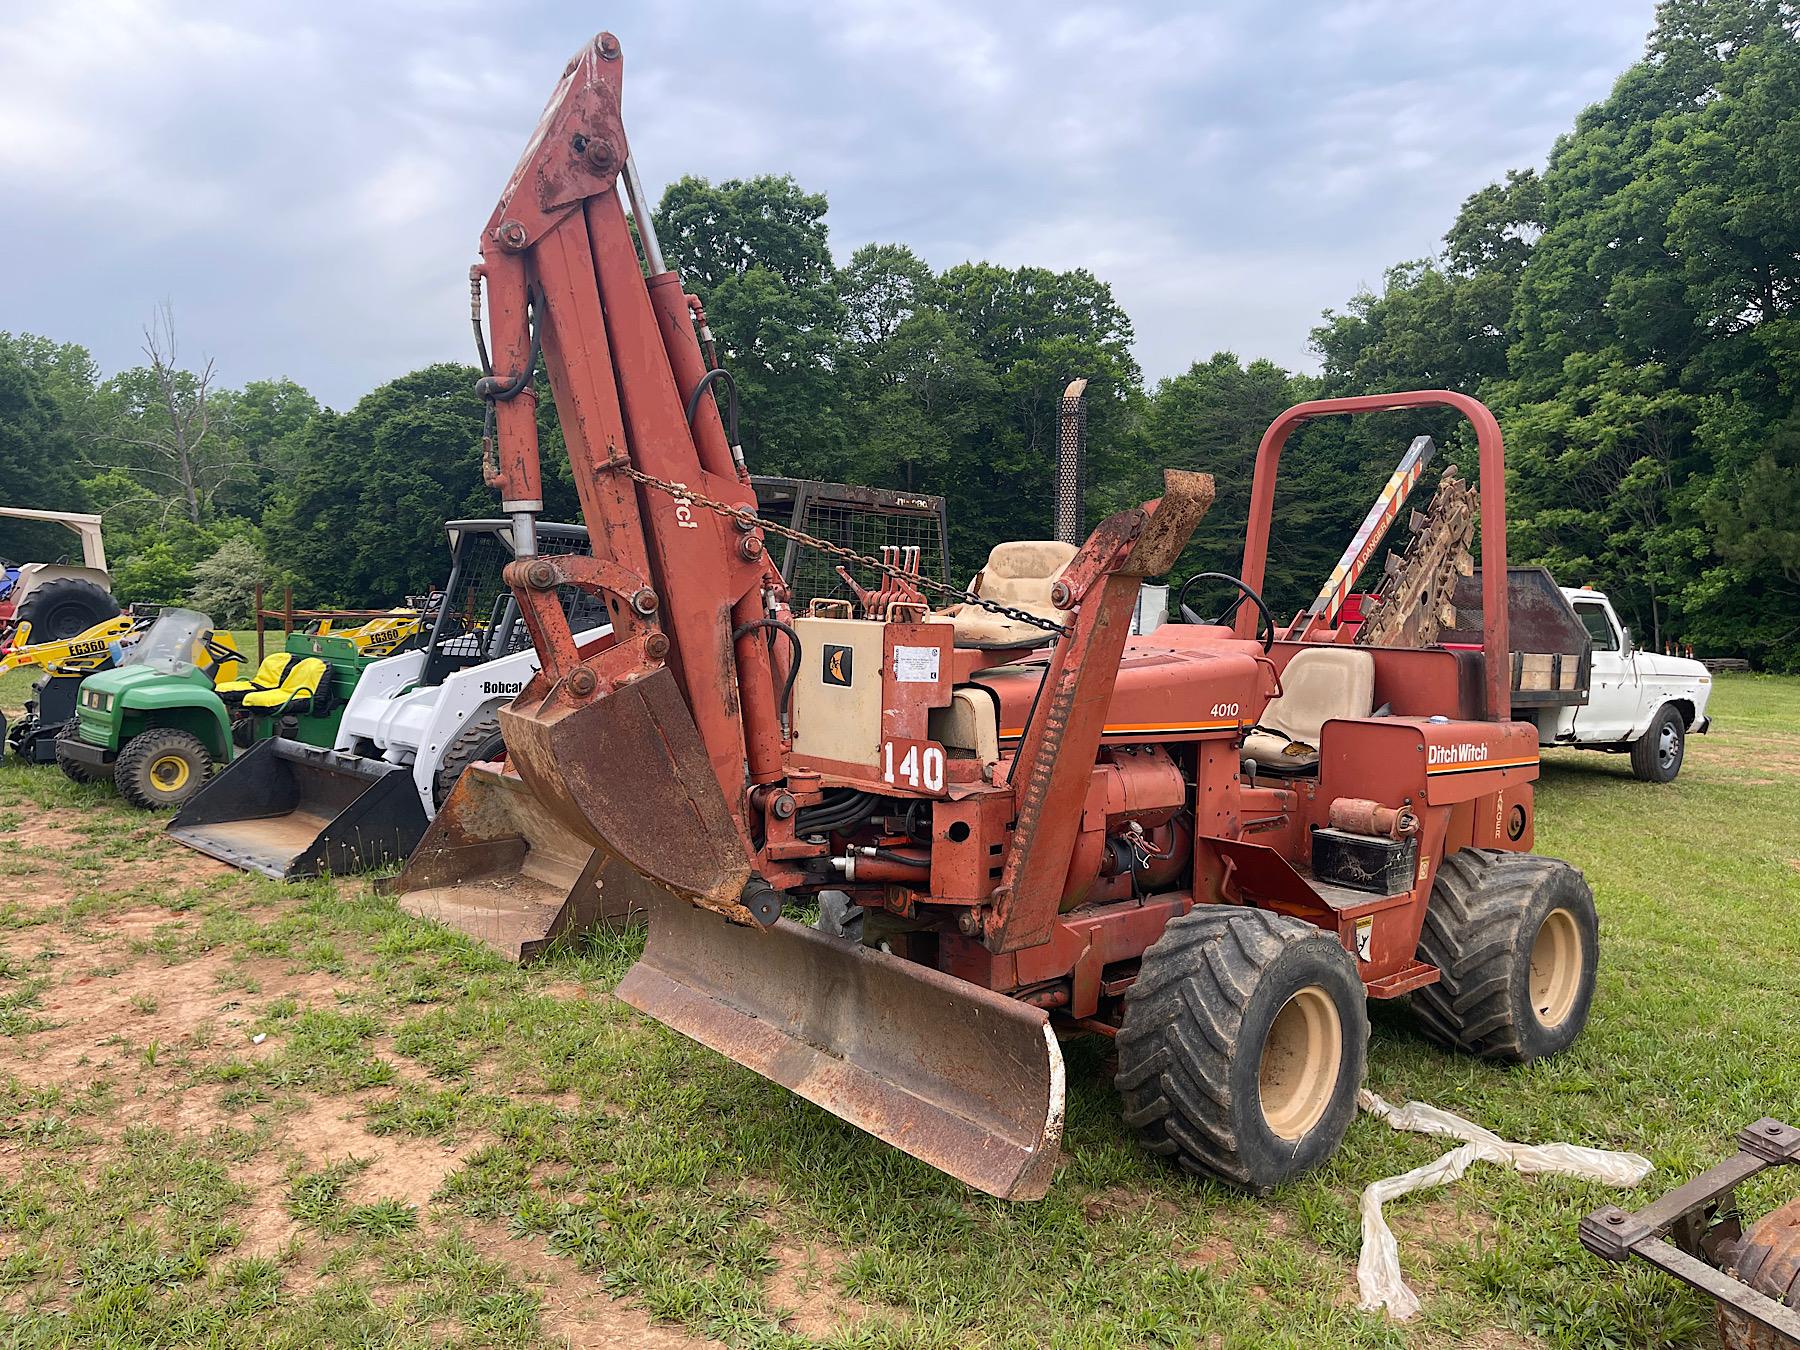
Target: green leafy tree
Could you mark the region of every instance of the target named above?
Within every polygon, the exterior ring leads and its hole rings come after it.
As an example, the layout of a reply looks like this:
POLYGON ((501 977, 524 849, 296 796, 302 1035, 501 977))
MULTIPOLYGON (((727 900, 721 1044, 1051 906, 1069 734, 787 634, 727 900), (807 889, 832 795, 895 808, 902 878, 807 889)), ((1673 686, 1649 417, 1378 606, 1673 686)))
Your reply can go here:
POLYGON ((791 177, 764 176, 715 184, 689 176, 669 185, 654 216, 666 259, 705 304, 721 362, 730 369, 742 395, 742 434, 747 458, 756 472, 825 476, 844 445, 842 394, 835 371, 840 352, 843 317, 828 240, 825 196, 804 193, 791 177))

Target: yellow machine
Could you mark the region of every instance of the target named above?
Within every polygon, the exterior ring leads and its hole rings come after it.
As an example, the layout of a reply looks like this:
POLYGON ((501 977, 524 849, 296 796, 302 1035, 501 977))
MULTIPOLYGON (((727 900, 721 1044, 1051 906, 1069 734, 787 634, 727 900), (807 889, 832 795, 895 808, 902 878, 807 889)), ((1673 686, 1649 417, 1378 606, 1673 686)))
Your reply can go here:
POLYGON ((53 664, 68 669, 77 661, 91 662, 106 655, 112 644, 134 637, 149 626, 150 618, 119 614, 103 621, 74 636, 35 644, 31 642, 31 626, 29 621, 21 622, 15 634, 14 644, 0 656, 0 675, 29 666, 49 666, 53 664))

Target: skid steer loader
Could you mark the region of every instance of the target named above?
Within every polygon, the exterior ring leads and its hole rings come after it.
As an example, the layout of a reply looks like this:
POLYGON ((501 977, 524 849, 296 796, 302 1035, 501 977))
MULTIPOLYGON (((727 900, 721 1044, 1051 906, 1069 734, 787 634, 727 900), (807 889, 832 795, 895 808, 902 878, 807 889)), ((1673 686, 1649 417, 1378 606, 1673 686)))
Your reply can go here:
POLYGON ((1058 1159, 1065 1089, 1060 1037, 1115 1037, 1125 1117, 1150 1149, 1186 1169, 1260 1191, 1322 1161, 1353 1118, 1368 1034, 1367 1000, 1411 995, 1426 1033, 1465 1052, 1517 1063, 1557 1053, 1581 1032, 1593 993, 1598 927, 1589 887, 1571 866, 1532 854, 1536 732, 1508 720, 1505 492, 1501 429, 1479 401, 1447 390, 1307 402, 1277 418, 1260 444, 1242 564, 1220 613, 1130 635, 1140 579, 1167 573, 1212 502, 1210 477, 1169 471, 1161 498, 1106 518, 1080 547, 1045 540, 999 544, 968 591, 922 575, 911 557, 828 554, 872 585, 794 613, 768 540, 819 550, 816 538, 760 516, 734 428, 709 395, 728 379, 707 367, 703 310, 664 263, 620 116, 623 50, 604 32, 572 59, 481 237, 489 370, 477 387, 494 407, 497 485, 521 552, 506 574, 543 665, 500 716, 509 762, 465 773, 396 882, 406 900, 431 895, 448 919, 568 902, 560 887, 636 885, 651 909, 644 954, 618 987, 619 998, 934 1166, 1001 1198, 1042 1197, 1058 1159), (1261 594, 1280 451, 1295 427, 1314 418, 1424 407, 1461 412, 1479 441, 1485 605, 1481 651, 1281 641, 1261 594), (543 355, 595 556, 549 556, 531 544, 542 493, 531 373, 543 355), (792 900, 840 890, 867 914, 858 944, 782 917, 792 900), (612 632, 586 643, 571 631, 559 594, 571 589, 608 606, 612 632), (1262 726, 1309 727, 1305 745, 1262 726))
MULTIPOLYGON (((329 746, 278 736, 258 741, 185 804, 166 829, 175 840, 229 864, 280 880, 380 865, 406 856, 461 773, 470 765, 504 753, 497 711, 537 669, 537 660, 501 570, 516 555, 510 520, 458 520, 447 523, 451 561, 448 579, 427 604, 428 636, 410 649, 367 662, 346 700, 329 746)), ((579 526, 537 523, 536 546, 544 553, 586 553, 588 532, 579 526)), ((388 626, 378 622, 352 632, 297 635, 289 643, 352 644, 362 650, 388 626)), ((589 638, 606 631, 604 611, 572 594, 568 622, 589 638)))

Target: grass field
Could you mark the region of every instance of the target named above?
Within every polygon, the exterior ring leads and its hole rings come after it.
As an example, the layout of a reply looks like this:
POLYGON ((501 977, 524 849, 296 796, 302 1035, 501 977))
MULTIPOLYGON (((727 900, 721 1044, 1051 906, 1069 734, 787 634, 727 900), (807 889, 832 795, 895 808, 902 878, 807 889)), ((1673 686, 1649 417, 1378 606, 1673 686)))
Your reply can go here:
MULTIPOLYGON (((392 1346, 475 1345, 987 1347, 1237 1346, 1680 1346, 1712 1344, 1710 1305, 1644 1268, 1606 1267, 1577 1245, 1578 1217, 1604 1202, 1642 1203, 1731 1149, 1735 1130, 1763 1114, 1800 1116, 1800 681, 1742 677, 1719 682, 1714 735, 1695 741, 1676 785, 1638 784, 1620 757, 1550 756, 1539 794, 1539 847, 1585 868, 1602 911, 1601 980, 1588 1033, 1566 1057, 1519 1071, 1447 1056, 1419 1039, 1403 1007, 1377 1007, 1368 1084, 1391 1102, 1420 1098, 1464 1113, 1511 1138, 1636 1149, 1657 1164, 1639 1193, 1477 1167, 1457 1185, 1390 1205, 1408 1278, 1426 1305, 1405 1327, 1355 1310, 1358 1190, 1435 1157, 1445 1145, 1360 1119, 1330 1167, 1259 1201, 1177 1177, 1137 1149, 1119 1123, 1105 1045, 1072 1045, 1066 1159, 1047 1201, 1014 1207, 979 1196, 629 1011, 607 993, 633 957, 633 938, 612 936, 523 973, 395 909, 360 881, 282 887, 227 871, 163 841, 159 820, 126 811, 107 787, 76 788, 52 769, 0 766, 0 1346, 392 1346)), ((1772 1181, 1745 1195, 1754 1213, 1782 1192, 1772 1181)))

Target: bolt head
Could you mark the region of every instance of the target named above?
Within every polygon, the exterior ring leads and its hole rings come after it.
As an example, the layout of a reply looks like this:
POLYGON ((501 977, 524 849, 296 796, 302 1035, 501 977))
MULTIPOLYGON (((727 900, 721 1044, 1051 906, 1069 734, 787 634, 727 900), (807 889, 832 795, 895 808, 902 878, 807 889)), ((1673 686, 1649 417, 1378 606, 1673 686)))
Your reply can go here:
POLYGON ((963 935, 973 937, 980 933, 982 925, 981 916, 976 909, 970 908, 963 911, 958 918, 958 926, 963 935))
POLYGON ((647 616, 654 614, 659 607, 660 601, 656 593, 648 587, 643 587, 631 597, 631 604, 634 611, 640 615, 647 616))
POLYGON ((516 251, 524 248, 528 241, 528 232, 523 224, 513 219, 500 223, 495 232, 498 242, 509 251, 516 251))
POLYGON ((771 812, 778 819, 784 820, 794 816, 796 809, 796 802, 791 793, 783 792, 776 795, 771 804, 771 812))
POLYGON ((556 568, 548 560, 540 559, 532 562, 526 569, 526 578, 529 585, 535 589, 542 590, 552 589, 556 583, 556 568))
POLYGON ((654 633, 646 639, 645 648, 646 654, 653 658, 659 659, 665 656, 669 649, 669 640, 666 634, 654 633))
POLYGON ((586 667, 577 667, 567 676, 566 687, 571 694, 583 698, 590 696, 597 688, 597 678, 592 670, 586 667))
POLYGON ((1070 608, 1073 602, 1073 594, 1067 583, 1058 580, 1051 588, 1051 601, 1057 608, 1064 609, 1070 608))
POLYGON ((740 541, 739 550, 742 557, 746 560, 755 560, 762 555, 763 547, 761 539, 754 535, 746 535, 740 541))
POLYGON ((609 32, 602 32, 597 39, 597 48, 602 58, 609 61, 616 60, 620 54, 620 45, 616 36, 609 32))

